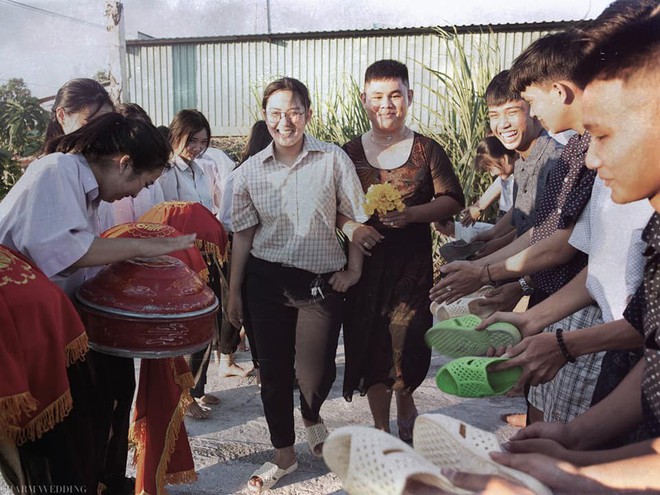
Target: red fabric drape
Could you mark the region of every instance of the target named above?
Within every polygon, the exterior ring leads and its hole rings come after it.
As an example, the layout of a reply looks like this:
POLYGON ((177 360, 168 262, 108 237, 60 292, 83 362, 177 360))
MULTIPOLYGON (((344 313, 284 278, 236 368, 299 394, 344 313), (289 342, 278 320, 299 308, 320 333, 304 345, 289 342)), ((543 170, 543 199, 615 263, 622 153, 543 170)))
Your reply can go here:
POLYGON ((0 245, 0 361, 2 365, 2 377, 0 381, 0 438, 20 445, 29 440, 37 439, 64 419, 73 407, 66 369, 69 365, 83 358, 88 349, 87 338, 83 325, 73 305, 64 292, 21 255, 0 245))

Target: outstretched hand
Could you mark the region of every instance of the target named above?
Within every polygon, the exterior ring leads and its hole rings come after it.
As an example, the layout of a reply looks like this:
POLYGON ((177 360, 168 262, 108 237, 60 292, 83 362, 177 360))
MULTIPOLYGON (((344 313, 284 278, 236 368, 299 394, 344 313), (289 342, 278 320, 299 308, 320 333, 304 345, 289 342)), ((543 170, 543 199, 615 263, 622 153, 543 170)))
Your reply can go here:
POLYGON ((472 262, 468 261, 454 261, 440 268, 442 275, 441 280, 432 287, 429 294, 430 299, 438 303, 452 303, 464 296, 472 293, 482 287, 482 283, 480 277, 483 267, 472 262))
POLYGON ((195 233, 176 237, 159 238, 135 239, 140 242, 141 257, 154 257, 189 248, 194 246, 196 235, 195 233))
POLYGON ((508 349, 505 355, 511 359, 503 363, 498 363, 497 370, 501 366, 508 368, 519 366, 523 368, 523 372, 512 391, 522 391, 526 384, 533 386, 545 383, 553 379, 559 370, 568 362, 559 349, 554 333, 542 333, 540 334, 525 338, 517 344, 508 349))

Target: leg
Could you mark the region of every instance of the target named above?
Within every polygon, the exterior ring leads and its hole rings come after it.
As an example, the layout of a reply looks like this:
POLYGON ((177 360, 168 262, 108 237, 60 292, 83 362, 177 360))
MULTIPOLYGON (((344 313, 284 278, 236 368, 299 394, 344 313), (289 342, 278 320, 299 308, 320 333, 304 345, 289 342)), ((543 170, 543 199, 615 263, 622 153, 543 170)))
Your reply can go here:
POLYGON ((329 393, 336 376, 336 367, 335 362, 339 333, 343 316, 343 297, 335 293, 330 293, 323 299, 313 303, 305 302, 299 306, 297 322, 295 347, 296 375, 300 392, 301 412, 306 426, 310 426, 319 422, 319 412, 322 405, 329 393))
POLYGON ((286 306, 281 287, 283 269, 273 264, 251 258, 248 262, 243 292, 244 304, 248 311, 255 339, 253 343, 257 348, 259 359, 262 385, 261 396, 273 446, 278 450, 293 446, 295 442, 293 411, 293 399, 295 332, 297 309, 286 306))
POLYGON ((415 420, 418 414, 413 396, 413 392, 406 392, 396 391, 395 395, 397 407, 397 421, 399 432, 399 436, 404 442, 412 442, 412 434, 415 420))
POLYGON ((369 405, 374 421, 375 428, 390 433, 390 428, 389 424, 390 418, 390 411, 392 392, 385 384, 379 383, 380 384, 375 384, 368 389, 367 394, 369 405))

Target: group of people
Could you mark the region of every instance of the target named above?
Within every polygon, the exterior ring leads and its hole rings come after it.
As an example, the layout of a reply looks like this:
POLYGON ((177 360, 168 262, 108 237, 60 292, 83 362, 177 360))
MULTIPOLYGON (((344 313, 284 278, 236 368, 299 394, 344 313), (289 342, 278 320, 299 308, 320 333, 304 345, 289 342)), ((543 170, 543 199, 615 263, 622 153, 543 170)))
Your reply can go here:
MULTIPOLYGON (((508 441, 505 453, 493 453, 487 460, 528 473, 556 493, 660 493, 660 444, 660 389, 658 385, 658 319, 660 299, 658 295, 658 214, 660 210, 660 170, 657 157, 659 135, 654 116, 660 106, 660 8, 656 0, 620 1, 612 3, 597 19, 543 37, 530 44, 509 68, 493 78, 485 92, 492 135, 519 155, 513 166, 514 188, 513 206, 493 227, 473 235, 472 242, 479 242, 474 259, 447 263, 429 295, 436 305, 447 308, 488 285, 495 288, 478 294, 482 304, 493 313, 474 328, 487 334, 489 325, 498 322, 510 322, 520 330, 522 341, 506 349, 489 348, 488 353, 508 358, 490 366, 488 373, 521 367, 522 371, 512 393, 524 393, 527 401, 527 425, 508 441), (550 136, 566 131, 573 131, 565 146, 550 136), (526 311, 512 312, 523 296, 529 297, 526 311)), ((421 463, 417 469, 402 459, 414 455, 389 443, 388 450, 373 455, 386 460, 388 452, 396 452, 408 478, 400 493, 413 494, 454 493, 457 488, 488 493, 531 493, 531 485, 492 475, 498 469, 491 467, 478 472, 460 472, 461 465, 438 465, 434 473, 421 463)), ((360 431, 347 429, 341 435, 354 435, 356 441, 366 442, 360 431)), ((378 486, 365 474, 364 486, 378 486)))
MULTIPOLYGON (((320 412, 336 378, 335 356, 341 330, 347 355, 342 395, 349 402, 356 391, 367 397, 375 428, 389 434, 391 401, 394 395, 399 439, 411 444, 417 412, 413 394, 428 374, 431 354, 423 339, 433 320, 428 303, 448 305, 488 284, 487 305, 497 311, 482 322, 481 329, 498 320, 513 323, 524 337, 498 368, 523 367, 517 389, 527 394, 529 425, 510 441, 511 452, 496 460, 529 473, 559 492, 660 488, 657 477, 660 392, 657 385, 657 244, 660 180, 655 152, 660 140, 652 119, 659 107, 658 9, 656 0, 617 1, 593 22, 538 39, 489 84, 485 94, 491 131, 477 150, 477 165, 499 177, 502 212, 496 225, 472 237, 483 244, 476 260, 446 264, 434 286, 431 223, 447 225, 461 211, 465 225, 474 222, 487 205, 479 202, 469 209, 448 156, 437 142, 410 129, 405 123, 413 97, 406 66, 395 60, 379 60, 367 68, 361 97, 371 130, 342 146, 321 142, 304 131, 312 116, 310 92, 301 81, 283 76, 264 88, 261 113, 238 168, 226 155, 209 147, 212 130, 199 110, 180 110, 168 128, 157 129, 138 105, 115 106, 99 83, 85 79, 72 80, 58 92, 42 153, 0 204, 0 276, 3 327, 17 329, 2 335, 10 352, 29 354, 30 342, 60 342, 52 351, 63 399, 42 394, 48 381, 36 360, 27 360, 0 391, 0 470, 12 487, 58 483, 105 490, 106 495, 133 493, 133 484, 125 477, 129 416, 135 388, 133 360, 86 350, 84 333, 67 298, 103 265, 140 256, 159 256, 195 246, 195 234, 151 239, 105 238, 101 232, 123 222, 136 222, 153 207, 168 201, 199 203, 212 214, 219 230, 231 232, 231 255, 228 269, 208 254, 211 285, 226 302, 218 340, 229 369, 242 373, 232 360, 244 327, 261 381, 260 394, 275 456, 247 480, 249 490, 264 491, 297 469, 294 427, 294 389, 299 392, 300 409, 311 454, 321 458, 328 433, 320 412), (34 311, 29 333, 9 292, 19 279, 58 293, 66 323, 51 322, 49 312, 34 311), (371 186, 388 183, 395 189, 405 207, 385 213, 365 214, 365 195, 371 186), (509 312, 525 294, 530 297, 527 311, 509 312), (574 130, 565 147, 549 135, 574 130), (630 465, 652 466, 641 478, 630 465), (66 412, 55 416, 42 408, 50 405, 66 412), (16 279, 17 270, 40 275, 16 279)), ((204 391, 211 346, 185 358, 194 379, 189 414, 202 420, 218 399, 204 391)), ((524 490, 508 482, 469 474, 445 473, 456 484, 472 489, 524 490)), ((406 489, 411 493, 437 493, 414 479, 406 489)))

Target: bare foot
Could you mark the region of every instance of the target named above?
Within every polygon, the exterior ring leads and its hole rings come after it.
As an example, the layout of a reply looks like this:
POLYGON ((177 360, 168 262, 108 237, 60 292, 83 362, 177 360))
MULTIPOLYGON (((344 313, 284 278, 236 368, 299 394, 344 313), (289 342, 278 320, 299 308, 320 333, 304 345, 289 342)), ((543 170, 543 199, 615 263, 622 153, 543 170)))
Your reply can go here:
POLYGON ((208 407, 200 405, 195 398, 186 411, 186 415, 195 419, 209 419, 211 410, 208 407))
POLYGON ((526 427, 526 413, 512 413, 510 414, 502 414, 501 419, 510 425, 519 428, 526 427))
POLYGON ((216 405, 220 404, 221 400, 217 397, 213 395, 207 394, 206 394, 200 399, 202 403, 203 404, 212 405, 216 405))
POLYGON ((236 376, 241 377, 245 377, 250 373, 243 368, 235 363, 232 363, 225 366, 221 366, 221 373, 226 377, 236 376))

